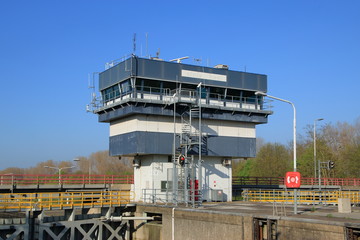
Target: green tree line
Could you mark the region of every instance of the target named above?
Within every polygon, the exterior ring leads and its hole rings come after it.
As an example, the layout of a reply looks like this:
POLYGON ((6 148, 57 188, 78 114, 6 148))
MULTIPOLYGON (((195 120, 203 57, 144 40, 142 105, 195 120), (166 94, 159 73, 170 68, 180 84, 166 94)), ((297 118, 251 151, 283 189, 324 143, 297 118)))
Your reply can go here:
MULTIPOLYGON (((327 174, 328 177, 346 178, 360 178, 360 118, 358 118, 353 125, 345 122, 339 122, 335 124, 325 124, 317 127, 316 136, 316 169, 317 167, 317 161, 323 162, 321 170, 323 175, 327 174), (330 169, 325 168, 327 161, 334 161, 334 168, 330 169)), ((262 140, 257 142, 257 158, 237 160, 233 165, 233 176, 247 176, 270 177, 283 177, 287 171, 293 171, 293 146, 292 142, 286 145, 278 143, 266 143, 262 140)), ((305 130, 305 134, 297 136, 297 170, 301 173, 302 177, 314 177, 315 173, 314 150, 314 142, 313 125, 308 125, 305 130)))

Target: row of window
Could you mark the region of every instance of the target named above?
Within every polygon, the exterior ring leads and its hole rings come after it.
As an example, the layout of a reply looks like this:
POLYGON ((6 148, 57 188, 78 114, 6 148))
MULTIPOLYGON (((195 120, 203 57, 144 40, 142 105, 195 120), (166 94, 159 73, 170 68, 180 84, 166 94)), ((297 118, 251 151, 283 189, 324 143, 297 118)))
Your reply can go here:
MULTIPOLYGON (((224 100, 232 102, 241 102, 254 103, 258 101, 258 97, 254 95, 254 92, 235 89, 230 89, 215 87, 205 87, 207 86, 201 88, 201 98, 205 99, 209 99, 224 100)), ((197 85, 181 83, 159 81, 140 79, 136 79, 136 91, 139 93, 144 93, 162 95, 172 95, 171 92, 176 89, 180 88, 184 90, 189 90, 195 92, 199 92, 197 85)), ((133 91, 130 80, 127 80, 106 89, 102 91, 102 97, 105 102, 110 101, 124 95, 126 95, 133 91)))

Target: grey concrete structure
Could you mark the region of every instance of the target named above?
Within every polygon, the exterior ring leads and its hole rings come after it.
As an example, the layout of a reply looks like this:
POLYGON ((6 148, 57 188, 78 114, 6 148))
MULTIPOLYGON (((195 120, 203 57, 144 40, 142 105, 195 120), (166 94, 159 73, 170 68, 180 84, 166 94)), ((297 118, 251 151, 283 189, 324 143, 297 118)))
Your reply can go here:
POLYGON ((134 239, 139 240, 157 239, 166 240, 191 240, 195 239, 199 240, 214 239, 237 239, 242 240, 257 239, 296 240, 341 240, 358 239, 360 236, 360 209, 356 208, 352 214, 338 214, 336 207, 318 207, 312 210, 310 206, 301 206, 299 209, 299 215, 292 215, 291 206, 285 206, 284 212, 275 212, 273 204, 261 204, 241 202, 227 204, 210 204, 198 209, 174 208, 167 206, 157 206, 145 205, 137 206, 137 215, 158 215, 162 221, 153 222, 135 221, 135 228, 140 225, 143 226, 134 233, 134 239))

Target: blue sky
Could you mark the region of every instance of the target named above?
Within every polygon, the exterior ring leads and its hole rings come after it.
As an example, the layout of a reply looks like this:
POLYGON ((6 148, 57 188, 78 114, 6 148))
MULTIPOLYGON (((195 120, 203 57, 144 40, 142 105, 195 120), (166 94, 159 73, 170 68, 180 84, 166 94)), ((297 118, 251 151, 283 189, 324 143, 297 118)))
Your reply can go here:
MULTIPOLYGON (((79 156, 87 156, 94 152, 108 149, 108 124, 97 123, 97 116, 86 112, 85 107, 90 101, 90 92, 88 88, 88 74, 104 70, 105 63, 131 53, 133 34, 137 34, 137 56, 145 55, 146 35, 148 32, 148 53, 154 56, 160 48, 160 57, 166 60, 184 56, 202 59, 204 65, 228 64, 232 70, 245 70, 268 75, 268 94, 293 101, 297 109, 298 133, 302 134, 306 125, 321 117, 328 123, 345 122, 353 123, 360 115, 358 106, 359 98, 357 93, 360 86, 360 2, 356 0, 340 1, 324 0, 282 1, 278 0, 226 1, 168 1, 91 0, 0 1, 0 73, 2 100, 0 145, 1 169, 12 166, 27 167, 46 160, 67 161, 79 156)), ((292 140, 292 110, 290 105, 280 102, 273 102, 274 112, 266 125, 258 126, 256 134, 269 142, 287 143, 292 140)), ((191 59, 183 62, 192 64, 191 59)))

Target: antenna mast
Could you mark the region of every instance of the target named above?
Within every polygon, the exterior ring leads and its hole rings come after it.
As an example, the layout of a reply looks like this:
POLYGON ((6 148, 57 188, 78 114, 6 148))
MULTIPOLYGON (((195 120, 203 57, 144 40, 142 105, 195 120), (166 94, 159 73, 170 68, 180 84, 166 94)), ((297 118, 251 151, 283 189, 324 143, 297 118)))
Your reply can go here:
POLYGON ((146 57, 149 58, 148 51, 148 33, 146 33, 146 57))
POLYGON ((133 55, 135 55, 136 49, 136 33, 134 33, 133 40, 133 55))

